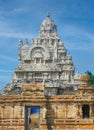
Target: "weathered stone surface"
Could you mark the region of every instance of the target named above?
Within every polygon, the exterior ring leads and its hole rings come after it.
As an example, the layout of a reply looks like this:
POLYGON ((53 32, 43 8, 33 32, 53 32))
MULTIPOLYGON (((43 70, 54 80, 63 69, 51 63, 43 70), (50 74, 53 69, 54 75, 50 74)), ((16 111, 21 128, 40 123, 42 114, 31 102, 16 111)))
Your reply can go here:
MULTIPOLYGON (((14 95, 8 96, 4 95, 0 96, 0 130, 4 129, 5 130, 25 130, 26 122, 26 106, 36 106, 40 107, 40 112, 39 125, 38 127, 40 128, 34 128, 37 130, 48 130, 50 126, 53 130, 76 130, 74 129, 84 130, 82 129, 93 130, 94 128, 94 104, 94 100, 92 92, 93 88, 90 87, 86 90, 90 92, 89 93, 86 99, 84 94, 80 96, 78 92, 78 95, 70 95, 72 96, 64 95, 54 95, 49 97, 45 97, 41 92, 42 95, 40 96, 36 95, 36 92, 34 89, 32 91, 33 94, 27 95, 14 95), (82 108, 84 104, 88 104, 90 106, 89 117, 90 118, 87 118, 83 119, 83 112, 82 108), (35 93, 33 93, 33 91, 35 91, 35 93)), ((80 86, 78 90, 85 91, 84 88, 85 87, 80 86)), ((37 118, 35 121, 35 122, 37 121, 38 122, 37 118)), ((27 89, 23 91, 28 91, 27 89)), ((30 89, 30 85, 29 83, 29 87, 30 89)), ((31 91, 31 89, 28 90, 31 91)), ((33 123, 34 125, 34 122, 32 122, 33 123)), ((33 129, 33 124, 32 126, 33 129)))

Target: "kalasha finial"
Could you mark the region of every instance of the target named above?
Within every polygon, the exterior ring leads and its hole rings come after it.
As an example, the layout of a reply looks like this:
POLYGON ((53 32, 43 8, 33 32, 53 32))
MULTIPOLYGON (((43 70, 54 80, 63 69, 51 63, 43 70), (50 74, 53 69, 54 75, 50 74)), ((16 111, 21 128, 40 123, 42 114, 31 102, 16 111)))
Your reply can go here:
POLYGON ((26 37, 26 43, 28 46, 28 39, 26 37))
POLYGON ((48 18, 50 18, 50 12, 48 12, 47 15, 48 18))

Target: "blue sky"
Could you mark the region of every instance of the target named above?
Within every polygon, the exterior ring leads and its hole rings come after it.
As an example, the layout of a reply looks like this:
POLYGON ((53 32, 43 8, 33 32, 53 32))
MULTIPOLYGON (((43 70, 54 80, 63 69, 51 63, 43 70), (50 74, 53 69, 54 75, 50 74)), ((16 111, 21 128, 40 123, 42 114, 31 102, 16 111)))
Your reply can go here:
POLYGON ((19 64, 18 57, 18 44, 19 40, 21 40, 25 41, 26 38, 28 38, 31 45, 32 38, 36 38, 39 32, 40 26, 43 20, 45 19, 47 12, 50 12, 52 18, 55 22, 57 26, 58 32, 58 34, 64 43, 68 53, 72 55, 76 71, 78 71, 82 73, 86 72, 88 70, 92 71, 94 74, 94 0, 0 0, 0 90, 5 83, 9 83, 14 72, 14 68, 19 64))

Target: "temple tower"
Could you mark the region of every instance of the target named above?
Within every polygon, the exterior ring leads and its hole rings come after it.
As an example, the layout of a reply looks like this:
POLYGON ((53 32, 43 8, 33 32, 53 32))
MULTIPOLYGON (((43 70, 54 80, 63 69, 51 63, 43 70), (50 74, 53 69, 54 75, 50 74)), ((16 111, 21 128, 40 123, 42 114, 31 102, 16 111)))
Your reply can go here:
POLYGON ((40 27, 40 31, 39 34, 35 40, 33 38, 32 43, 30 45, 27 38, 25 43, 24 44, 22 40, 19 41, 18 58, 21 62, 20 65, 15 68, 15 72, 13 77, 12 79, 12 83, 6 87, 5 86, 5 90, 8 94, 8 89, 14 91, 15 87, 16 89, 15 92, 19 92, 23 82, 32 82, 32 80, 36 81, 37 82, 44 82, 45 86, 45 93, 50 90, 52 94, 57 94, 58 88, 62 87, 61 88, 66 86, 66 84, 69 85, 74 82, 74 66, 72 61, 72 57, 69 53, 68 55, 67 52, 63 42, 58 35, 57 31, 57 27, 51 17, 49 13, 46 18, 43 21, 40 27), (15 86, 16 83, 16 87, 15 86))

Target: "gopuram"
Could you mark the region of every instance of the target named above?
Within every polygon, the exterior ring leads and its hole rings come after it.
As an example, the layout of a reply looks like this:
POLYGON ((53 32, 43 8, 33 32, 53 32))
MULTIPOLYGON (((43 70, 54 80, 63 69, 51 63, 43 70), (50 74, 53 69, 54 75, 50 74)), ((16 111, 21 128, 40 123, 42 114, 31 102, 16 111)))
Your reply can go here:
POLYGON ((0 130, 94 130, 94 88, 89 85, 90 79, 89 75, 85 74, 81 75, 82 74, 75 74, 75 68, 72 59, 72 57, 69 53, 68 55, 66 50, 64 44, 60 38, 57 33, 57 28, 53 20, 51 18, 49 13, 46 18, 42 23, 40 28, 40 32, 36 39, 32 39, 32 44, 30 44, 27 38, 24 44, 20 39, 19 43, 18 54, 18 59, 20 60, 20 64, 15 68, 14 74, 12 78, 11 83, 7 84, 3 89, 3 93, 0 96, 0 130))

